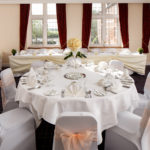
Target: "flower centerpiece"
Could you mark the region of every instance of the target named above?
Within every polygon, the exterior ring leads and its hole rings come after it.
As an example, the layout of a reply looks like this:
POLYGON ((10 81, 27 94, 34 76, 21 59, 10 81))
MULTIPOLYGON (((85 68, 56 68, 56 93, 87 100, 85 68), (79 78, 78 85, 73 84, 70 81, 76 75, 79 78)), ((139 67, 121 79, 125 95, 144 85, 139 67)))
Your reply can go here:
POLYGON ((84 78, 86 75, 82 73, 78 72, 75 72, 79 70, 76 70, 76 69, 81 66, 81 60, 76 58, 79 58, 77 57, 82 58, 86 58, 86 56, 78 50, 80 49, 78 48, 81 48, 81 42, 82 44, 81 40, 80 40, 76 38, 73 38, 69 40, 67 44, 67 45, 70 50, 66 55, 64 58, 64 60, 67 60, 66 64, 71 67, 74 68, 73 72, 68 72, 70 73, 65 74, 65 78, 75 80, 77 80, 81 78, 84 78))
POLYGON ((80 40, 76 38, 73 38, 69 40, 67 44, 68 48, 72 49, 71 50, 71 52, 70 52, 65 56, 64 60, 65 60, 71 57, 78 58, 76 57, 85 58, 87 57, 82 53, 79 51, 78 50, 80 47, 81 49, 81 40, 80 40))

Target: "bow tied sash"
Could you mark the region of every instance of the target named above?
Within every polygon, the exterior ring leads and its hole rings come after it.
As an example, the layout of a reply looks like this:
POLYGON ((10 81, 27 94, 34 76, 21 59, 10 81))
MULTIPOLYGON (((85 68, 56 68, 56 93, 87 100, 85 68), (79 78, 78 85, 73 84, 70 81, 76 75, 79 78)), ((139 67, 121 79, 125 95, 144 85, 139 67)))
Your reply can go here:
POLYGON ((55 130, 55 140, 61 139, 64 149, 65 150, 90 150, 92 143, 97 141, 97 133, 96 131, 98 130, 94 129, 92 130, 90 129, 83 132, 77 133, 73 133, 69 131, 65 131, 67 130, 61 128, 57 126, 55 130))

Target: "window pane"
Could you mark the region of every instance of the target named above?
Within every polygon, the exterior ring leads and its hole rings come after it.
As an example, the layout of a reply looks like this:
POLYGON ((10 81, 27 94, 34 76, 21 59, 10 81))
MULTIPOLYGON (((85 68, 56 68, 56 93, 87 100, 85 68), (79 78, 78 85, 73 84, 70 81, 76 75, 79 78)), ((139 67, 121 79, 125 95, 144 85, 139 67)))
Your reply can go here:
POLYGON ((106 6, 106 13, 109 14, 117 14, 118 10, 118 5, 113 3, 107 3, 106 6))
POLYGON ((117 31, 118 33, 117 26, 117 19, 106 19, 106 42, 105 40, 106 43, 104 44, 111 44, 109 45, 113 44, 117 44, 118 43, 117 36, 117 31))
POLYGON ((58 33, 57 20, 55 19, 48 19, 47 23, 48 23, 47 39, 47 44, 55 45, 59 45, 59 37, 58 33))
POLYGON ((43 15, 43 4, 32 4, 32 15, 43 15))
POLYGON ((91 43, 92 45, 96 45, 101 44, 101 19, 95 20, 97 19, 93 19, 92 21, 91 32, 91 43))
POLYGON ((43 42, 43 31, 42 27, 43 25, 42 20, 32 20, 32 44, 42 44, 43 42))
POLYGON ((47 7, 47 11, 48 15, 56 15, 56 4, 48 4, 47 7))
POLYGON ((102 4, 100 3, 93 3, 92 6, 92 13, 95 14, 101 14, 102 10, 102 4))

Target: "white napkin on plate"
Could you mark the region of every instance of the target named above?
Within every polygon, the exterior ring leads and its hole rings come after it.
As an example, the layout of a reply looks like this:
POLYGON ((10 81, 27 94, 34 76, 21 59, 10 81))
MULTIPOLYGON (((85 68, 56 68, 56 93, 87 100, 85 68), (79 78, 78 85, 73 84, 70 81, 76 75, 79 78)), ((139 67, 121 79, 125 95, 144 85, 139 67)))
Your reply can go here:
POLYGON ((121 90, 122 86, 121 82, 119 80, 113 79, 112 80, 112 86, 108 87, 107 90, 108 91, 110 91, 114 93, 117 93, 121 90))
POLYGON ((33 68, 31 67, 30 71, 29 72, 27 81, 27 85, 31 87, 35 87, 37 85, 37 81, 36 74, 33 68))
POLYGON ((75 82, 73 82, 67 86, 66 90, 65 91, 65 96, 75 96, 80 97, 85 96, 85 92, 84 91, 80 84, 74 81, 75 82))

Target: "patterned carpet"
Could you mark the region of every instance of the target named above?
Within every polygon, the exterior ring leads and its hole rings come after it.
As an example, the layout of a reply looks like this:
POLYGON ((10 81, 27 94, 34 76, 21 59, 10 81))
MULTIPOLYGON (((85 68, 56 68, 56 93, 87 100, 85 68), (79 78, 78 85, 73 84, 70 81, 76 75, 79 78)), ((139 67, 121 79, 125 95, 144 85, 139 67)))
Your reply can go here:
MULTIPOLYGON (((55 126, 49 123, 44 120, 43 119, 40 125, 36 130, 36 138, 37 150, 52 150, 53 137, 54 133, 55 126)), ((139 93, 143 93, 144 91, 143 92, 145 82, 148 72, 150 72, 150 66, 146 66, 146 72, 144 76, 140 75, 136 73, 133 74, 132 77, 135 81, 135 83, 137 90, 139 93)), ((103 140, 103 143, 100 145, 99 145, 98 149, 100 150, 104 150, 104 144, 104 140, 103 140)), ((1 98, 1 94, 0 97, 0 112, 2 112, 1 98)), ((18 86, 19 78, 19 77, 15 78, 17 84, 18 86)), ((102 135, 103 135, 103 139, 104 139, 106 139, 105 138, 105 130, 102 135)))

